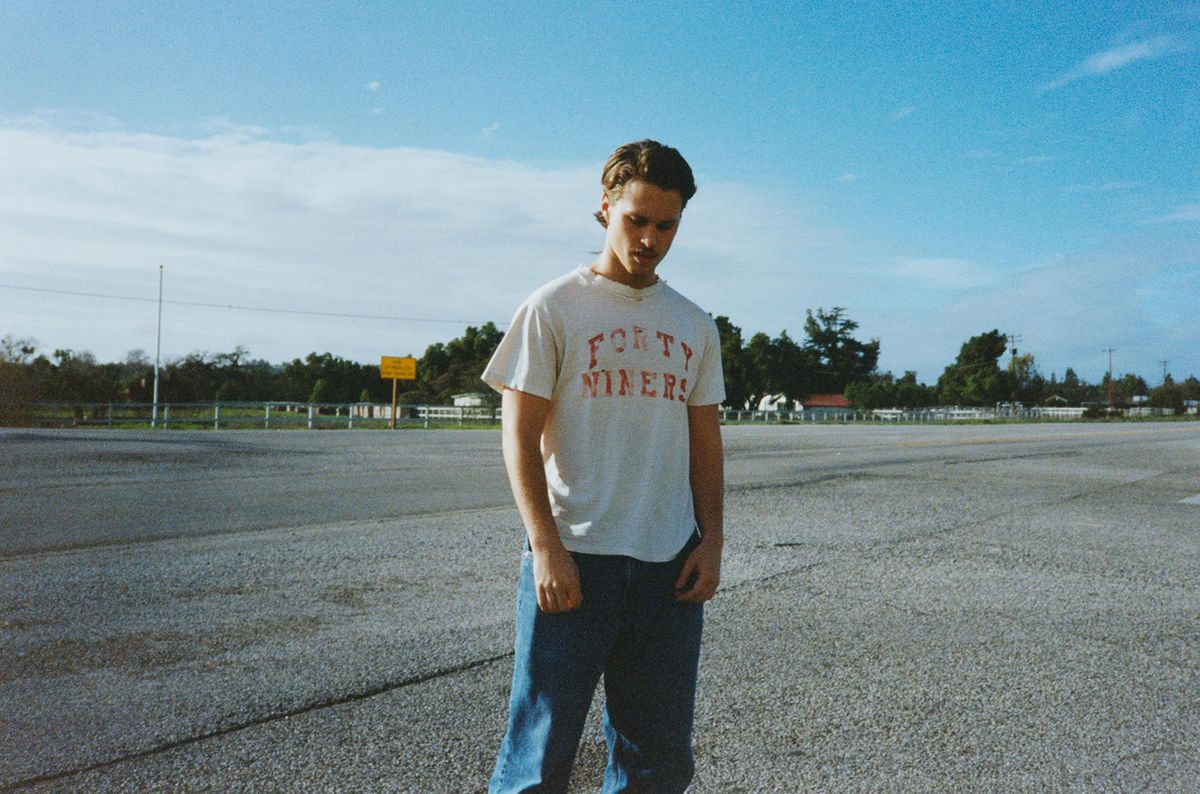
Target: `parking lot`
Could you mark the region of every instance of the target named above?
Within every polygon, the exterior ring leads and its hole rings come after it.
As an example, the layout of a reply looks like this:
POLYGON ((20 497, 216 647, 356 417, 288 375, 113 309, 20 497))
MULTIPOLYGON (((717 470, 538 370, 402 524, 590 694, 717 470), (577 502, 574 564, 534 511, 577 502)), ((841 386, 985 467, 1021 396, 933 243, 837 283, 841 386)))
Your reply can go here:
MULTIPOLYGON (((0 437, 0 791, 348 791, 473 792, 483 790, 501 733, 511 666, 511 612, 521 527, 504 479, 497 431, 9 431, 0 437)), ((707 610, 696 732, 696 792, 865 791, 1197 791, 1200 780, 1200 422, 945 426, 735 426, 727 428, 727 549, 722 589, 707 610)), ((605 747, 594 712, 578 760, 573 790, 598 792, 605 747)))

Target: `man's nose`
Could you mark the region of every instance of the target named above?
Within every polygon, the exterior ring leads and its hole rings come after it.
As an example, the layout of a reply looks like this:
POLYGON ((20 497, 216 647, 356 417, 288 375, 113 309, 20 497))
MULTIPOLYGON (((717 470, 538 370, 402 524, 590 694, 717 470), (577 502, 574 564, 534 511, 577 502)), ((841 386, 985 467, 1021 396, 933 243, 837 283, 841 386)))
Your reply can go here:
POLYGON ((657 231, 652 229, 643 230, 641 237, 641 241, 644 247, 648 249, 652 249, 655 248, 657 237, 657 231))

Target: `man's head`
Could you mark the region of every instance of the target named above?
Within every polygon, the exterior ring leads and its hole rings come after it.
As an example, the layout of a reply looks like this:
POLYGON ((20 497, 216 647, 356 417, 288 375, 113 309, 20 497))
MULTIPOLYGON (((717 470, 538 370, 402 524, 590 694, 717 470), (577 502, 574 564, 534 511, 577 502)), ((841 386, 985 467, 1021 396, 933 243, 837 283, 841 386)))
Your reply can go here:
MULTIPOLYGON (((696 187, 690 166, 677 150, 655 141, 647 139, 619 146, 610 158, 603 169, 602 180, 604 196, 609 204, 618 202, 628 182, 641 181, 664 190, 679 192, 683 208, 696 191, 696 187)), ((603 210, 594 214, 601 225, 607 227, 608 221, 603 210)))

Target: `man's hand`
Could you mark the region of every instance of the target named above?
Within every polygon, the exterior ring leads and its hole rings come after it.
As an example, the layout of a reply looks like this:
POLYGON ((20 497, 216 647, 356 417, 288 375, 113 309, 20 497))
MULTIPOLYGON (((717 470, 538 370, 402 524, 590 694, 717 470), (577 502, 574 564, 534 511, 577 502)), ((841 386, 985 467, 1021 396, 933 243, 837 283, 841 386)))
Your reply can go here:
POLYGON ((702 603, 711 599, 715 594, 720 582, 720 568, 723 542, 713 539, 702 539, 701 543, 691 552, 685 562, 675 586, 677 602, 702 603))
POLYGON ((558 613, 571 611, 581 606, 583 598, 577 565, 568 551, 560 543, 557 547, 533 552, 533 574, 539 608, 545 613, 558 613))

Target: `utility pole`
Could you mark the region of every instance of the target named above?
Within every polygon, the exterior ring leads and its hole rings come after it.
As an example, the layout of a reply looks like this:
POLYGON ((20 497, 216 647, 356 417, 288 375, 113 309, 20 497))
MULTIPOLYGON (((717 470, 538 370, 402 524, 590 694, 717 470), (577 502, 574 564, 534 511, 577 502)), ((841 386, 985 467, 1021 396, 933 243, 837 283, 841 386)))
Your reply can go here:
POLYGON ((1007 334, 1006 338, 1011 351, 1010 370, 1012 377, 1010 380, 1011 388, 1009 409, 1011 415, 1017 416, 1016 401, 1016 393, 1018 386, 1018 379, 1020 374, 1017 370, 1016 359, 1018 352, 1017 343, 1023 338, 1019 335, 1011 334, 1007 334))
POLYGON ((1015 362, 1018 352, 1017 343, 1022 340, 1022 335, 1007 334, 1007 339, 1010 347, 1012 366, 1012 368, 1015 372, 1015 362))
POLYGON ((152 420, 151 425, 152 429, 157 426, 159 396, 159 377, 160 363, 163 284, 163 266, 160 264, 157 333, 153 393, 152 420))
POLYGON ((1168 369, 1169 360, 1161 360, 1160 362, 1163 368, 1163 385, 1166 385, 1167 379, 1169 374, 1168 369))
POLYGON ((1112 406, 1113 385, 1112 366, 1112 355, 1117 349, 1107 349, 1103 352, 1108 352, 1108 380, 1107 403, 1110 409, 1112 406))

